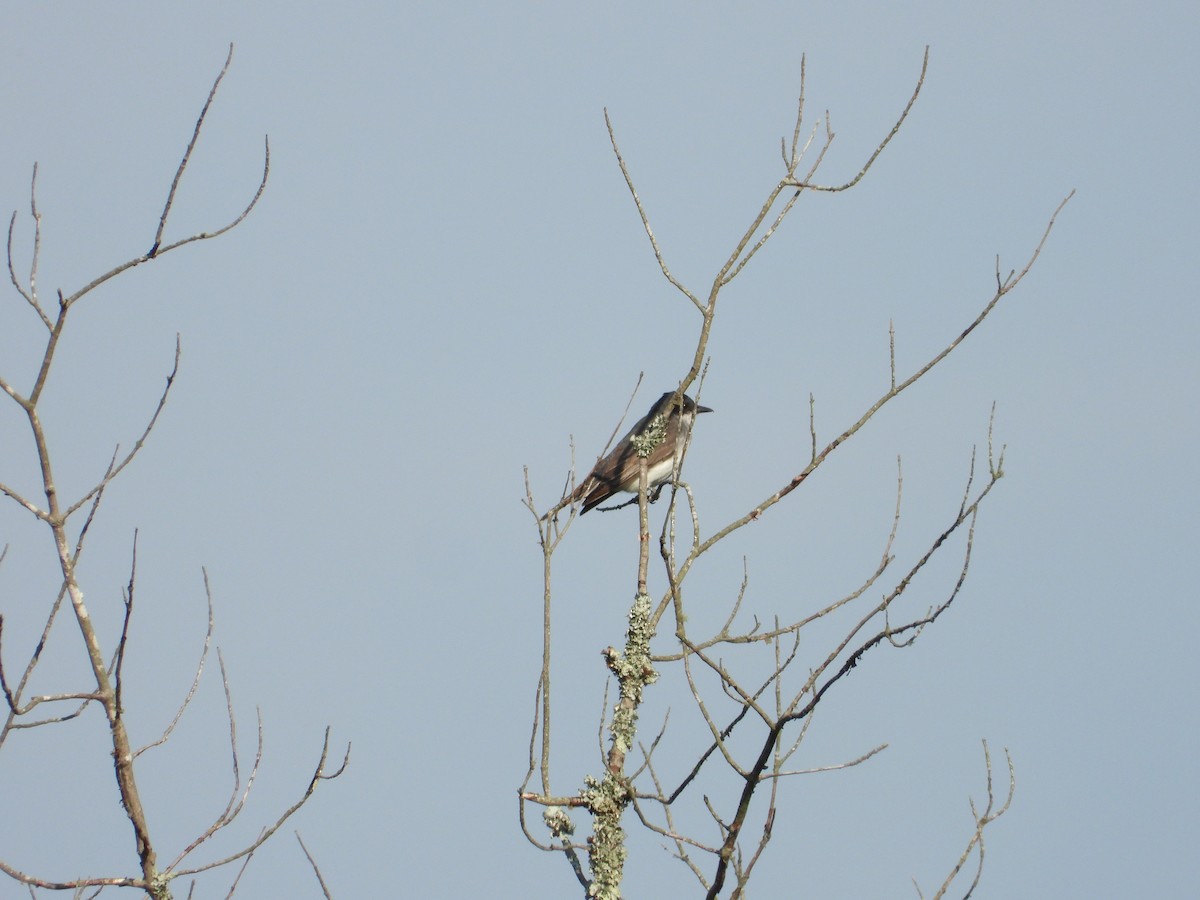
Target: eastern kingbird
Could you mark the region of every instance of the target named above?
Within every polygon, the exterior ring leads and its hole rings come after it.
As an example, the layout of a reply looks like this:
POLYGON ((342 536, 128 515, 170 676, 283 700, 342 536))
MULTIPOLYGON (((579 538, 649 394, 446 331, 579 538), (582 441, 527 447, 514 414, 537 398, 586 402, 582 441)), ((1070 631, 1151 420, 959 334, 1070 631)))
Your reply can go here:
POLYGON ((665 437, 651 452, 647 460, 648 487, 655 488, 670 480, 680 464, 689 433, 697 414, 711 412, 710 408, 698 405, 689 397, 670 390, 661 396, 642 419, 636 423, 607 456, 599 460, 592 471, 576 488, 569 498, 570 502, 583 501, 582 515, 621 491, 637 494, 639 487, 639 457, 632 440, 645 433, 661 415, 665 437))

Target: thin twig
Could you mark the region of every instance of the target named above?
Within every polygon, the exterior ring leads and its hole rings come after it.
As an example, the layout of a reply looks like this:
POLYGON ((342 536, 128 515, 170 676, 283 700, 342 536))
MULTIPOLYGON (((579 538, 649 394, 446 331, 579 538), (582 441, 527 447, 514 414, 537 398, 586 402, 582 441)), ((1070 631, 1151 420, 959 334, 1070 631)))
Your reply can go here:
POLYGON ((671 273, 650 223, 648 215, 641 201, 615 137, 615 131, 607 108, 604 108, 604 117, 611 144, 620 169, 635 203, 645 231, 649 239, 656 259, 664 276, 668 282, 687 297, 699 311, 704 312, 704 304, 671 273))
POLYGON ((166 383, 153 413, 140 436, 135 442, 132 448, 120 462, 114 465, 110 464, 101 480, 75 502, 69 506, 63 515, 69 517, 98 494, 129 465, 144 446, 147 439, 157 422, 165 406, 173 384, 178 373, 181 354, 181 338, 177 333, 173 367, 166 379, 166 383))
POLYGON ((324 897, 328 900, 332 900, 332 896, 324 879, 318 865, 306 846, 303 841, 298 831, 296 831, 295 835, 320 885, 324 897))
POLYGON ((348 742, 344 758, 336 771, 326 772, 325 767, 328 758, 330 730, 327 726, 325 732, 321 754, 315 770, 301 797, 279 815, 271 825, 263 829, 259 836, 251 844, 232 854, 198 867, 173 872, 173 877, 180 877, 211 870, 228 864, 251 854, 261 846, 297 811, 308 801, 321 781, 334 779, 343 774, 349 762, 351 746, 348 742))
POLYGON ((210 648, 215 622, 213 601, 207 571, 202 569, 207 605, 207 625, 200 655, 197 663, 196 670, 188 691, 171 720, 157 739, 139 748, 134 754, 135 758, 148 750, 165 744, 169 739, 182 718, 184 713, 197 692, 210 648))
POLYGON ((217 76, 195 124, 193 134, 184 153, 170 186, 152 246, 147 256, 152 258, 157 254, 166 224, 179 184, 199 138, 202 127, 220 84, 227 72, 232 60, 234 45, 230 43, 226 61, 217 76))

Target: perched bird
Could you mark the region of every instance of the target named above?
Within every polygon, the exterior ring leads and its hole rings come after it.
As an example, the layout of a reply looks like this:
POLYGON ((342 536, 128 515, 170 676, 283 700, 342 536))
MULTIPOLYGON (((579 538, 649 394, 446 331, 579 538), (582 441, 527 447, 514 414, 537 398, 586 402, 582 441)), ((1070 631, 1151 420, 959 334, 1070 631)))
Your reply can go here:
POLYGON ((672 391, 663 394, 612 450, 609 454, 598 461, 589 475, 576 488, 568 500, 583 503, 582 515, 621 491, 636 494, 639 488, 639 457, 632 440, 645 433, 658 417, 662 415, 665 428, 665 437, 651 452, 647 460, 648 488, 659 487, 670 479, 678 467, 692 426, 698 413, 712 412, 710 408, 698 405, 688 396, 672 391))

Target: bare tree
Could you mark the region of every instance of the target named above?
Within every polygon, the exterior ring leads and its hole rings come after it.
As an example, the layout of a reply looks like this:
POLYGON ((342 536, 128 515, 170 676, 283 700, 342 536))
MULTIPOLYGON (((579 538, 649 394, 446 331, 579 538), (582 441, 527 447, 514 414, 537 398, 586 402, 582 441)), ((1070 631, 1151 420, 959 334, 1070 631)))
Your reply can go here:
POLYGON ((231 895, 250 858, 311 796, 321 782, 339 776, 348 762, 349 745, 340 766, 329 767, 329 728, 311 776, 294 803, 263 825, 237 850, 217 856, 207 849, 212 838, 233 824, 242 813, 262 760, 263 730, 261 715, 257 724, 258 748, 249 771, 244 773, 237 746, 234 705, 223 659, 216 653, 226 700, 233 785, 222 811, 182 847, 165 848, 150 827, 137 776, 139 757, 169 741, 196 692, 209 657, 213 627, 213 605, 207 577, 208 627, 193 677, 173 718, 140 747, 132 734, 125 704, 124 664, 129 646, 130 624, 136 608, 137 537, 135 532, 128 582, 123 589, 123 608, 91 610, 85 605, 79 569, 89 531, 97 521, 105 494, 139 454, 163 412, 179 370, 180 344, 176 339, 175 362, 156 405, 128 452, 115 449, 96 482, 76 496, 61 497, 56 480, 56 451, 64 436, 51 434, 43 419, 45 392, 60 356, 60 341, 76 307, 98 287, 185 245, 218 237, 239 225, 256 206, 266 186, 270 164, 269 143, 265 143, 262 178, 247 205, 227 225, 172 240, 165 234, 175 198, 209 110, 232 60, 233 46, 208 95, 171 184, 147 251, 114 267, 72 292, 57 291, 55 300, 47 304, 39 290, 42 220, 37 201, 37 166, 32 173, 29 208, 32 224, 32 254, 26 277, 18 273, 13 247, 18 215, 10 218, 7 259, 11 283, 45 330, 46 346, 26 388, 7 372, 0 375, 0 388, 24 415, 32 440, 40 482, 31 490, 0 480, 0 493, 43 526, 54 548, 59 586, 56 596, 47 598, 45 624, 36 645, 24 651, 0 644, 0 681, 7 712, 0 730, 0 749, 28 730, 54 728, 80 716, 90 706, 103 710, 121 806, 132 832, 136 866, 113 864, 116 874, 56 881, 23 871, 16 861, 0 860, 0 871, 33 891, 38 888, 94 895, 107 886, 137 888, 156 900, 170 899, 172 881, 242 862, 229 891, 231 895), (48 643, 57 640, 72 616, 79 629, 92 684, 55 694, 33 695, 28 689, 48 643), (121 626, 115 646, 105 648, 95 616, 103 623, 117 617, 121 626), (15 668, 12 660, 18 656, 26 661, 15 668))
MULTIPOLYGON (((641 825, 666 841, 708 897, 741 897, 772 836, 781 780, 802 771, 788 765, 808 732, 813 713, 856 666, 876 658, 879 647, 908 647, 958 599, 969 571, 976 518, 1003 474, 1004 451, 995 447, 990 424, 982 460, 972 452, 960 502, 926 540, 924 553, 899 566, 892 548, 900 526, 903 477, 898 460, 892 527, 873 570, 863 574, 856 589, 815 609, 776 615, 770 626, 744 621, 745 578, 722 626, 712 633, 694 634, 689 628, 685 586, 699 558, 748 523, 765 518, 886 406, 954 352, 1031 270, 1068 195, 1050 217, 1041 238, 1020 268, 1003 271, 997 257, 994 292, 981 301, 974 319, 956 326, 942 349, 908 374, 897 370, 894 332, 891 328, 890 379, 874 401, 831 438, 817 436, 814 398, 809 398, 810 459, 771 495, 746 504, 744 514, 715 528, 704 528, 691 489, 675 476, 656 546, 666 588, 656 601, 647 591, 650 551, 646 457, 654 447, 650 427, 644 428, 638 501, 640 548, 625 648, 603 651, 619 697, 608 724, 610 736, 602 773, 569 792, 556 791, 551 782, 552 558, 577 517, 579 495, 573 474, 561 499, 545 513, 538 509, 526 472, 526 503, 536 522, 543 558, 543 656, 537 687, 527 773, 519 791, 520 822, 527 839, 542 850, 563 853, 588 897, 619 898, 628 847, 621 820, 630 808, 641 825), (707 741, 684 760, 655 758, 667 724, 648 742, 637 732, 638 715, 646 691, 666 672, 683 681, 708 731, 707 741), (956 576, 922 615, 903 614, 896 605, 936 556, 957 545, 961 556, 956 576), (809 647, 801 654, 801 634, 817 621, 837 624, 838 637, 819 654, 809 647), (766 674, 756 676, 752 648, 767 646, 774 660, 766 674), (571 810, 583 810, 590 818, 590 837, 578 840, 571 810), (541 808, 548 837, 535 832, 527 815, 531 803, 541 808), (700 824, 678 813, 685 798, 709 820, 700 824), (671 636, 655 642, 665 616, 671 636)), ((805 134, 804 65, 796 118, 789 138, 781 142, 783 172, 703 293, 693 291, 673 274, 655 236, 606 110, 610 141, 662 274, 698 314, 696 349, 676 391, 701 390, 707 366, 708 345, 722 291, 750 264, 806 192, 838 193, 857 186, 904 124, 925 83, 928 48, 915 87, 895 123, 851 179, 838 185, 814 180, 836 137, 828 120, 805 134)), ((984 829, 1009 808, 1014 784, 1010 759, 1008 788, 999 799, 993 791, 991 757, 984 743, 987 799, 963 854, 934 896, 941 897, 975 854, 979 862, 968 896, 982 872, 984 829)), ((886 748, 883 744, 829 769, 858 765, 886 748)))

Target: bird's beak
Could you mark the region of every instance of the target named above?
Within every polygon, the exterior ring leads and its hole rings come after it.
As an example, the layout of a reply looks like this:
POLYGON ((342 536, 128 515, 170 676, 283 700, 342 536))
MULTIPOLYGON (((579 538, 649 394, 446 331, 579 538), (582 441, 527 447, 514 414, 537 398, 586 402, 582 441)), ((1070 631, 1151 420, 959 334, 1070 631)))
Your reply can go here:
POLYGON ((702 413, 713 412, 712 408, 697 405, 695 411, 697 414, 702 413))

